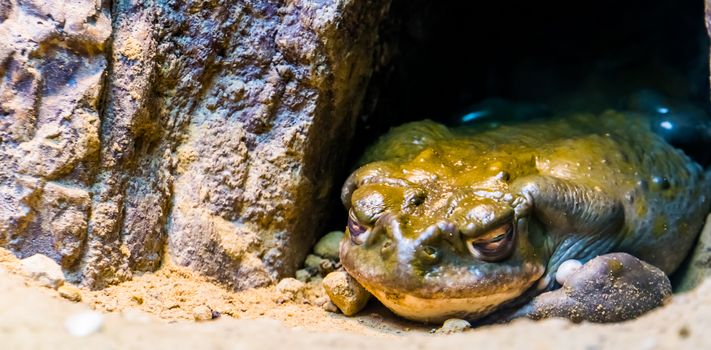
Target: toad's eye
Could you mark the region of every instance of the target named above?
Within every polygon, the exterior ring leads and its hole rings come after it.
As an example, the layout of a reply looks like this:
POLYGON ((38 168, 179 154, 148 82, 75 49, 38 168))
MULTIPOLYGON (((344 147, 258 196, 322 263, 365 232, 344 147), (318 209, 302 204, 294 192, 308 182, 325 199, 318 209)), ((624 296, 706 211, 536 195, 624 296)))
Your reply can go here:
POLYGON ((509 222, 489 232, 483 236, 476 237, 468 239, 466 243, 467 247, 474 257, 484 261, 493 262, 502 260, 510 256, 513 250, 515 234, 513 226, 509 222))
POLYGON ((364 242, 365 234, 368 229, 367 227, 359 223, 352 209, 351 211, 350 209, 348 217, 348 222, 347 226, 351 240, 355 244, 361 244, 364 242))

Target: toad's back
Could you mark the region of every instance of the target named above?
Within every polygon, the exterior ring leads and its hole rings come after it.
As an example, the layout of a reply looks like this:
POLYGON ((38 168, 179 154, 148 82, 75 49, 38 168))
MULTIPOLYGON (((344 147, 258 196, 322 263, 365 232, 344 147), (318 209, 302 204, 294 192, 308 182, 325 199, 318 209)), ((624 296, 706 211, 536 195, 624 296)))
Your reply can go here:
MULTIPOLYGON (((708 201, 709 189, 701 166, 652 132, 648 122, 641 118, 614 112, 608 112, 600 116, 580 115, 565 118, 531 121, 509 125, 480 127, 472 126, 447 129, 433 123, 434 129, 417 135, 411 144, 389 147, 387 138, 382 145, 374 147, 380 154, 370 154, 368 161, 399 159, 406 162, 421 156, 422 149, 436 149, 440 160, 449 165, 460 165, 457 171, 469 174, 481 173, 484 168, 506 168, 512 179, 530 175, 548 175, 592 188, 618 200, 624 208, 625 217, 623 228, 616 237, 606 237, 602 242, 609 247, 603 250, 628 252, 659 267, 669 274, 679 265, 693 243, 703 221, 695 219, 704 216, 709 209, 708 201)), ((591 244, 591 255, 596 255, 602 248, 591 244)), ((457 187, 457 180, 450 187, 457 187)), ((464 177, 465 182, 471 179, 464 177)))

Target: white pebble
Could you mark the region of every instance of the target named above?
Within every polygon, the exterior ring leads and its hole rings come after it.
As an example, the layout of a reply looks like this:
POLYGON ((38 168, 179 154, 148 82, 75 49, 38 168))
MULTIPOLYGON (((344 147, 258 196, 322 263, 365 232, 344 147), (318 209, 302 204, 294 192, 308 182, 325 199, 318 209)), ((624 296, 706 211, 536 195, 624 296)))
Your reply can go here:
POLYGON ((435 331, 436 334, 448 334, 459 333, 463 332, 471 327, 471 325, 468 321, 460 319, 447 319, 440 328, 435 331))
POLYGON ((101 313, 93 311, 85 311, 69 316, 65 322, 65 329, 72 335, 78 337, 84 337, 92 334, 100 330, 103 324, 104 318, 101 313))
POLYGON ((583 264, 577 260, 571 259, 563 262, 559 267, 556 273, 556 280, 559 284, 563 285, 570 277, 570 276, 576 272, 581 268, 583 264))
POLYGON ((53 259, 41 254, 36 254, 32 256, 21 260, 21 267, 30 277, 37 281, 42 285, 46 287, 56 289, 63 285, 65 279, 61 268, 53 259))

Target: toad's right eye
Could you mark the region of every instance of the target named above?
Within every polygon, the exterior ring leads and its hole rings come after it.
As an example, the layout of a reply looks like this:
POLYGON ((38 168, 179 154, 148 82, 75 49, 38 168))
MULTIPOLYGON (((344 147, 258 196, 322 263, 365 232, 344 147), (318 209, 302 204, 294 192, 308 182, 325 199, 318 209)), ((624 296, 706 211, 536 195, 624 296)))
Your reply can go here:
POLYGON ((360 244, 364 243, 364 235, 368 229, 365 225, 360 224, 353 211, 354 210, 350 210, 348 217, 348 222, 347 226, 351 240, 355 244, 360 244))

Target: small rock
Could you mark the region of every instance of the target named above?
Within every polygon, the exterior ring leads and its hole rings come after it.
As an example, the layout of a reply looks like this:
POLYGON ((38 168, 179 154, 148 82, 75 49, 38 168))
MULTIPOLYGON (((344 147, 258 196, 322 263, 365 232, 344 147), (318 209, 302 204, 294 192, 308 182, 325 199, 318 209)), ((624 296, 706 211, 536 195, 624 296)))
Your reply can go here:
POLYGON ((306 271, 311 273, 313 276, 317 274, 324 276, 331 272, 335 271, 341 265, 333 261, 316 255, 311 254, 307 256, 307 257, 304 263, 305 269, 306 271))
POLYGON ((437 334, 450 334, 463 332, 471 327, 471 325, 468 321, 460 319, 452 318, 454 319, 449 319, 445 321, 441 327, 434 332, 437 334))
POLYGON ((84 337, 99 331, 103 325, 104 319, 103 315, 101 313, 94 311, 85 311, 69 316, 65 322, 65 329, 72 335, 78 337, 84 337))
POLYGON ((58 288, 59 295, 64 298, 74 302, 78 302, 82 300, 82 295, 80 289, 70 284, 65 284, 58 288))
POLYGON ((322 307, 328 302, 330 302, 330 299, 326 296, 322 296, 314 299, 313 304, 313 305, 317 306, 322 307))
POLYGON ((328 261, 328 260, 318 256, 317 255, 309 254, 306 258, 305 262, 304 263, 305 268, 310 270, 317 271, 320 269, 320 266, 323 260, 328 261))
POLYGON ((339 311, 338 307, 332 302, 333 301, 328 300, 321 306, 325 311, 333 313, 338 313, 339 311))
POLYGON ((192 309, 193 316, 196 321, 203 321, 210 320, 213 318, 213 314, 212 310, 208 307, 204 305, 201 305, 196 307, 192 309))
POLYGON ((64 275, 60 266, 53 259, 41 254, 36 254, 32 256, 21 260, 22 269, 28 273, 30 277, 37 281, 43 286, 56 289, 64 283, 64 275))
POLYGON ((276 291, 281 295, 276 302, 282 303, 288 301, 296 301, 304 296, 304 290, 306 286, 304 283, 294 278, 284 278, 276 285, 276 291))
POLYGON ((323 279, 323 287, 331 300, 345 315, 350 316, 355 314, 364 308, 371 296, 369 292, 364 288, 354 279, 344 271, 337 271, 329 274, 323 279))
POLYGON ((136 295, 132 295, 131 298, 132 301, 139 305, 143 304, 144 300, 142 296, 140 295, 134 294, 136 295))
POLYGON ((311 278, 311 274, 308 270, 304 269, 299 269, 301 270, 297 270, 295 274, 295 278, 300 281, 305 283, 306 282, 311 278))
POLYGON ((322 237, 317 243, 314 247, 314 253, 324 258, 330 259, 335 261, 339 261, 339 249, 340 243, 345 233, 341 231, 332 231, 322 237))
POLYGON ((570 277, 573 274, 582 268, 583 264, 579 260, 571 259, 565 261, 559 266, 555 276, 556 280, 559 284, 564 285, 570 277))

